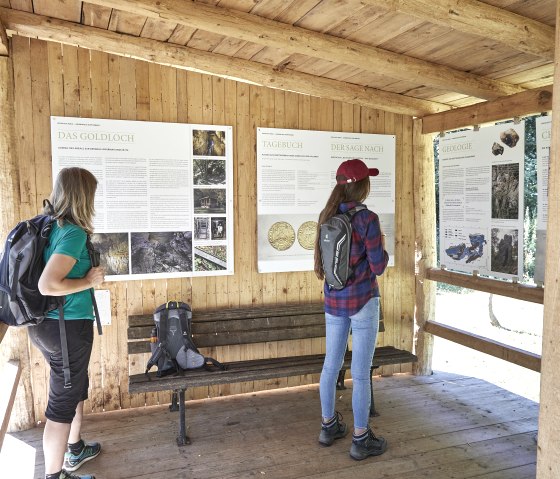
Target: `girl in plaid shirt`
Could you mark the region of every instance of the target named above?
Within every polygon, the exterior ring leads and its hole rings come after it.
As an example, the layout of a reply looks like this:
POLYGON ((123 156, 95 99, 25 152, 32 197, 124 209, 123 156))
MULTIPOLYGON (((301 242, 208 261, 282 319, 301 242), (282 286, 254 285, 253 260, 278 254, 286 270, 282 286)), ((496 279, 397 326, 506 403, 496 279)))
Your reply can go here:
MULTIPOLYGON (((332 289, 324 282, 326 333, 326 354, 320 380, 320 391, 322 414, 322 425, 318 443, 329 447, 335 440, 347 436, 348 429, 341 416, 335 409, 336 381, 343 362, 350 331, 353 345, 351 370, 353 381, 352 406, 354 417, 354 428, 350 456, 357 460, 382 454, 387 449, 387 442, 384 438, 375 436, 369 425, 370 393, 370 370, 374 353, 379 324, 379 292, 377 276, 383 273, 388 263, 388 255, 384 247, 384 238, 377 214, 365 208, 354 215, 352 222, 352 235, 350 263, 353 273, 342 290, 332 289)), ((336 176, 337 183, 319 217, 319 226, 337 213, 344 213, 361 204, 368 197, 370 190, 370 176, 377 176, 380 172, 375 168, 369 169, 364 162, 358 159, 344 161, 339 167, 336 176)), ((315 251, 315 273, 319 279, 324 280, 324 271, 320 248, 320 237, 318 228, 315 251)))

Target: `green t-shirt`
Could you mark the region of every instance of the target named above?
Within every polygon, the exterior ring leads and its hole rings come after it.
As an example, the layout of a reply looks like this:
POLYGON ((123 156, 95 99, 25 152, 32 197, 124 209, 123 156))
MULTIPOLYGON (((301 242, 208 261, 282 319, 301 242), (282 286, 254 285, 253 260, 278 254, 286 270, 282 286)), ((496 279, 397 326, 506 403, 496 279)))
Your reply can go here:
MULTIPOLYGON (((55 222, 49 239, 49 243, 44 252, 44 258, 46 263, 53 254, 60 254, 72 257, 77 261, 67 276, 68 279, 83 278, 87 273, 91 267, 91 263, 86 245, 87 236, 84 230, 78 226, 67 222, 61 227, 55 222)), ((73 293, 65 295, 64 314, 65 320, 89 319, 94 320, 92 300, 89 289, 77 293, 73 293)), ((58 308, 48 313, 46 317, 52 319, 58 319, 59 315, 58 308)))

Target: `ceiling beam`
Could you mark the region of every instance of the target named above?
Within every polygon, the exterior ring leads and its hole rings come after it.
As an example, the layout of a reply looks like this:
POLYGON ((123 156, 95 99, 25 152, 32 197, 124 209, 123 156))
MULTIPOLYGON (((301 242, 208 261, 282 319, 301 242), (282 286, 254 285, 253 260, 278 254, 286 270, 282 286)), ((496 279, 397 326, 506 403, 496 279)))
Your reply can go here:
POLYGON ((351 65, 359 69, 401 80, 409 81, 413 79, 424 85, 442 90, 460 93, 484 99, 493 99, 522 91, 523 88, 500 81, 494 80, 367 45, 290 25, 239 11, 183 0, 92 0, 88 3, 110 7, 155 19, 163 20, 246 41, 282 50, 288 55, 297 53, 341 64, 351 65))
POLYGON ((555 28, 551 26, 488 4, 475 0, 362 0, 363 4, 375 6, 387 11, 400 12, 436 24, 448 27, 458 31, 483 37, 502 43, 516 50, 538 56, 550 61, 554 61, 555 28))
POLYGON ((0 20, 4 22, 8 31, 23 36, 42 39, 139 59, 151 62, 257 84, 272 88, 291 91, 412 116, 420 116, 450 109, 447 105, 329 79, 293 71, 277 69, 262 64, 149 39, 132 36, 20 11, 0 7, 0 20))
POLYGON ((552 86, 541 87, 506 97, 440 113, 424 116, 422 134, 441 132, 455 129, 523 116, 552 110, 552 86))

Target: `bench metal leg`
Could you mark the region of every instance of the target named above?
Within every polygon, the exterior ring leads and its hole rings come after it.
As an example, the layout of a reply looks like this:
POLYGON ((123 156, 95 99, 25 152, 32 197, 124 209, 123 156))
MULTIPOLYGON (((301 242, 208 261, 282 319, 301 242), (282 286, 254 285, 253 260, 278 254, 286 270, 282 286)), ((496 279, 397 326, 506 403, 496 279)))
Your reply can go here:
POLYGON ((175 402, 178 395, 179 417, 179 433, 177 437, 177 445, 182 446, 191 444, 190 438, 186 434, 186 419, 185 396, 185 389, 179 389, 173 393, 175 402))
POLYGON ((341 369, 339 372, 336 384, 336 389, 339 390, 343 390, 347 389, 344 383, 345 377, 346 369, 341 369))
POLYGON ((178 400, 177 395, 178 397, 178 395, 177 391, 173 391, 172 396, 172 403, 170 404, 169 409, 172 412, 179 411, 178 400))
POLYGON ((375 408, 374 398, 373 387, 373 373, 376 368, 377 370, 377 367, 372 367, 370 371, 370 414, 369 412, 370 417, 376 417, 380 415, 375 408))

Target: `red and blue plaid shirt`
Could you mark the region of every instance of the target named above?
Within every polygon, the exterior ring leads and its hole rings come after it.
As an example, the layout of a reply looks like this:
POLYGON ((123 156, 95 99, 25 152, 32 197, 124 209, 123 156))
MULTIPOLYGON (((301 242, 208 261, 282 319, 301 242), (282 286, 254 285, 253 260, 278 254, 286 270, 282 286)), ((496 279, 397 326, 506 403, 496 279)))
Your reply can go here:
MULTIPOLYGON (((376 277, 384 272, 388 262, 388 254, 383 248, 381 238, 381 230, 378 215, 367 209, 357 212, 352 220, 353 231, 350 258, 350 267, 355 271, 342 290, 333 290, 325 283, 324 287, 325 305, 325 312, 337 316, 347 317, 356 313, 373 297, 380 297, 379 289, 376 277)), ((339 204, 339 212, 344 213, 362 203, 354 202, 348 202, 339 204)))

